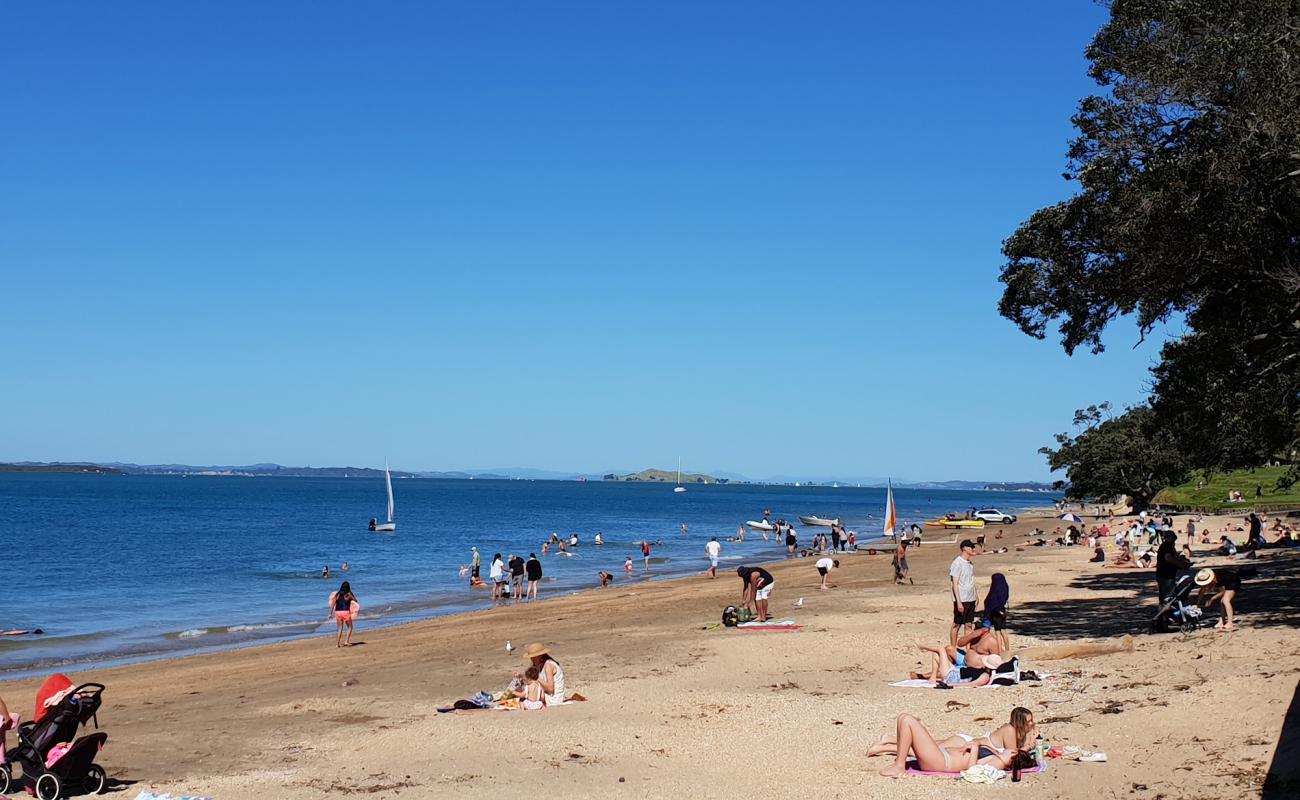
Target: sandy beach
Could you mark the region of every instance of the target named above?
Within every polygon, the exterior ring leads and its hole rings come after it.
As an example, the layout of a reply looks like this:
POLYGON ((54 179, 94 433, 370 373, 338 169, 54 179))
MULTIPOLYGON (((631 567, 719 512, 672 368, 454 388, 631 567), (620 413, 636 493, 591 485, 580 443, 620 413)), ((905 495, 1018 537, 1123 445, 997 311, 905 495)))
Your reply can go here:
MULTIPOLYGON (((732 573, 600 588, 539 603, 490 609, 379 630, 359 628, 353 649, 335 649, 333 636, 72 674, 108 685, 100 722, 111 738, 101 757, 120 796, 134 797, 141 788, 215 798, 439 797, 474 789, 522 795, 585 797, 732 797, 743 791, 790 797, 976 797, 1030 790, 1035 797, 1209 798, 1259 796, 1296 691, 1300 664, 1299 611, 1294 604, 1300 560, 1292 551, 1264 551, 1238 599, 1239 631, 1146 635, 1155 604, 1155 578, 1151 571, 1100 569, 1084 548, 1046 547, 982 554, 974 560, 981 598, 994 571, 1007 574, 1012 590, 1010 630, 1024 666, 1055 677, 1005 688, 946 691, 889 687, 921 663, 910 641, 946 642, 951 611, 946 568, 958 551, 953 544, 928 543, 909 554, 915 586, 894 586, 889 553, 843 555, 833 591, 820 591, 812 559, 775 563, 772 613, 804 626, 792 632, 750 632, 716 628, 722 608, 739 598, 740 581, 732 573), (893 780, 877 776, 888 760, 862 755, 902 711, 916 715, 938 734, 984 732, 1003 722, 1016 704, 1033 709, 1048 744, 1106 751, 1107 763, 1051 762, 1047 772, 990 786, 911 776, 893 780), (586 701, 538 712, 437 713, 435 709, 481 690, 497 691, 524 665, 523 644, 544 641, 586 701), (1133 651, 1086 658, 1034 659, 1044 646, 1134 634, 1133 651)), ((38 679, 0 684, 0 694, 27 718, 38 679)), ((1055 527, 1050 519, 1028 517, 987 545, 1015 545, 1030 526, 1055 527)), ((1295 791, 1294 773, 1281 772, 1268 791, 1295 791)), ((1198 556, 1198 567, 1227 561, 1198 556)))

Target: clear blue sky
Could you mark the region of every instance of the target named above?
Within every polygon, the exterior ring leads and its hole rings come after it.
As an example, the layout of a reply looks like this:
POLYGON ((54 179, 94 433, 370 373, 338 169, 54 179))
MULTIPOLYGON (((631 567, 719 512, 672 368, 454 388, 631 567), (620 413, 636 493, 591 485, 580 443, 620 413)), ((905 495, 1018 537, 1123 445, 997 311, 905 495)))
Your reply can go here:
POLYGON ((6 334, 0 404, 0 459, 380 465, 427 469, 523 466, 572 471, 674 465, 751 475, 889 475, 911 478, 1034 479, 1048 476, 1037 448, 1068 427, 1074 408, 1107 399, 1121 405, 1139 399, 1159 344, 1117 328, 1106 355, 1065 357, 1055 341, 1035 342, 998 316, 1000 243, 1026 215, 1072 191, 1060 176, 1075 103, 1091 89, 1082 52, 1106 13, 1091 1, 908 4, 749 2, 562 3, 7 3, 0 6, 0 266, 6 334))

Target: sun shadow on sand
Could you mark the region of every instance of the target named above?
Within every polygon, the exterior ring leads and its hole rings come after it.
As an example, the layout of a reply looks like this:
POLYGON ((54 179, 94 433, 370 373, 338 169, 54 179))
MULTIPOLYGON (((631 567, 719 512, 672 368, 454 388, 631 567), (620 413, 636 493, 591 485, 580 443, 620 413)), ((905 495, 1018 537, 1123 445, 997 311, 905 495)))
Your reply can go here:
POLYGON ((1283 724, 1275 754, 1266 777, 1261 795, 1261 800, 1279 800, 1300 796, 1300 682, 1298 684, 1283 724))
MULTIPOLYGON (((1049 640, 1107 637, 1145 633, 1156 610, 1156 583, 1153 571, 1107 570, 1082 574, 1070 581, 1070 588, 1109 592, 1112 596, 1093 598, 1078 598, 1021 604, 1013 602, 1008 626, 1011 632, 1049 640)), ((1300 584, 1300 554, 1288 553, 1281 556, 1236 564, 1243 570, 1255 569, 1259 574, 1245 578, 1235 604, 1239 624, 1249 627, 1283 627, 1300 628, 1300 606, 1294 602, 1295 590, 1300 584)), ((1217 605, 1206 612, 1211 625, 1219 618, 1217 605)))

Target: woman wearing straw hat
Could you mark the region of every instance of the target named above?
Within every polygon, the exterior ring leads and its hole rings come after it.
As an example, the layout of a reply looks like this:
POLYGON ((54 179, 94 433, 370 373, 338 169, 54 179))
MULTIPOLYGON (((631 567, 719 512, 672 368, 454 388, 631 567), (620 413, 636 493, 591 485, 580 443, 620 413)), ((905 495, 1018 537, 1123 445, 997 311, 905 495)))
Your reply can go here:
MULTIPOLYGON (((565 702, 565 680, 563 671, 557 661, 550 657, 546 646, 541 643, 531 643, 525 649, 525 655, 538 670, 538 676, 537 680, 543 690, 546 705, 555 705, 565 702)), ((522 673, 516 673, 515 678, 523 678, 522 673)))
POLYGON ((1205 608, 1212 606, 1217 601, 1222 601, 1223 615, 1214 628, 1229 631, 1235 630, 1233 601, 1241 585, 1241 579, 1235 570, 1221 568, 1217 569, 1204 568, 1198 571, 1194 579, 1195 584, 1200 587, 1197 600, 1198 604, 1205 608), (1212 591, 1216 592, 1207 602, 1204 597, 1212 591))

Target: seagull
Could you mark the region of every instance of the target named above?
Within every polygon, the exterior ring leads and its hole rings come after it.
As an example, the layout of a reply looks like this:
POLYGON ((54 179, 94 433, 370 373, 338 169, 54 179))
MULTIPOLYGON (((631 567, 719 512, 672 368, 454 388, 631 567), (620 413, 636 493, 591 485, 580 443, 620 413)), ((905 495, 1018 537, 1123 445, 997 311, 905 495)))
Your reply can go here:
POLYGON ((511 653, 513 651, 514 647, 511 641, 509 640, 505 644, 505 649, 507 653, 511 653))
POLYGON ((794 605, 796 607, 801 607, 803 606, 804 598, 800 597, 794 605))

